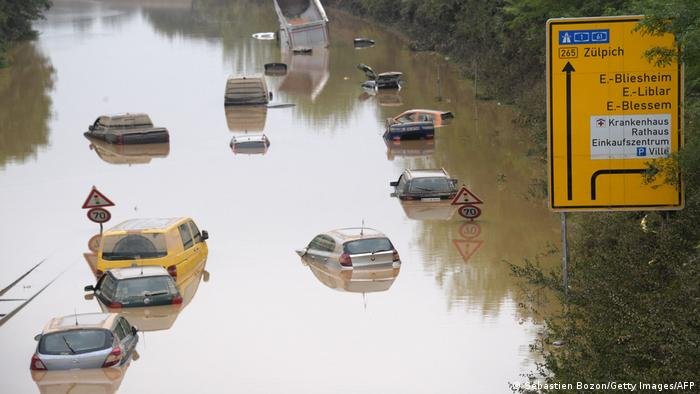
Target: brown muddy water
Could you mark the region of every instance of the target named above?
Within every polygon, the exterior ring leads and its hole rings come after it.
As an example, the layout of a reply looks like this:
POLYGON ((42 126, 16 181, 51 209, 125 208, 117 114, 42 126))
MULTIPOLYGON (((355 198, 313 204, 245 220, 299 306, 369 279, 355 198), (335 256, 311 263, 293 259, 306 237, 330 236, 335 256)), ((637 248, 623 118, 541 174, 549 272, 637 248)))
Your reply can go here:
POLYGON ((2 289, 40 261, 45 262, 0 298, 0 313, 8 313, 27 299, 51 282, 34 300, 0 326, 0 393, 54 392, 291 393, 509 393, 508 382, 519 382, 534 362, 528 346, 535 338, 539 322, 519 309, 520 291, 506 264, 535 256, 560 240, 557 219, 530 191, 541 167, 529 156, 525 131, 515 126, 513 109, 493 101, 476 101, 472 84, 458 78, 455 68, 438 55, 410 52, 403 41, 385 30, 329 9, 332 46, 307 56, 285 54, 276 41, 254 40, 250 34, 278 29, 272 2, 224 1, 58 1, 38 25, 39 39, 13 50, 13 66, 0 71, 0 245, 5 252, 0 269, 2 289), (87 240, 99 230, 80 207, 93 184, 116 203, 108 227, 130 218, 189 216, 210 233, 207 274, 179 314, 167 312, 148 321, 137 348, 140 357, 127 368, 109 373, 79 372, 33 379, 28 364, 36 345, 33 338, 52 316, 100 311, 97 301, 84 299, 83 286, 95 283, 89 265, 87 240), (385 232, 401 254, 402 268, 376 283, 361 283, 304 265, 294 252, 322 231, 362 224, 385 232), (444 168, 484 200, 482 217, 468 223, 450 208, 398 203, 388 185, 406 168, 444 168), (171 143, 146 147, 121 147, 91 142, 81 135, 98 115, 125 112, 145 112, 170 131, 171 143), (225 111, 222 100, 227 75, 262 72, 264 63, 281 61, 290 65, 287 76, 266 77, 276 104, 296 104, 292 107, 225 111), (382 138, 384 119, 411 108, 430 108, 454 111, 455 123, 437 130, 435 141, 386 145, 382 138), (359 86, 365 76, 354 67, 361 61, 380 71, 403 71, 407 84, 397 93, 368 94, 359 86), (233 134, 264 131, 272 143, 264 154, 234 154, 229 146, 233 134), (361 36, 376 39, 376 47, 355 50, 351 39, 361 36))

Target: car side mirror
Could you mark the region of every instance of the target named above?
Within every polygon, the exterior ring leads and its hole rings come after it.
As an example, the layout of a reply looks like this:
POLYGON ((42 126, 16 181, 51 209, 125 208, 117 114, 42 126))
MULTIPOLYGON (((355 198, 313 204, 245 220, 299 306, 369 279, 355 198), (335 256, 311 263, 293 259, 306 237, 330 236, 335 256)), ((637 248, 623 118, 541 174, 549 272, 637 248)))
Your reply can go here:
POLYGON ((138 331, 138 328, 134 326, 132 326, 131 331, 133 336, 137 335, 138 331))
POLYGON ((204 241, 210 238, 207 231, 206 230, 202 230, 201 233, 201 240, 204 241))
POLYGON ((273 93, 271 92, 269 92, 269 101, 272 101, 273 99, 273 93))
POLYGON ((459 181, 457 180, 459 179, 450 179, 450 180, 452 184, 456 189, 457 186, 459 181))
POLYGON ((89 292, 93 292, 95 291, 95 287, 93 285, 89 285, 84 287, 84 291, 89 292))
POLYGON ((42 335, 43 334, 37 334, 34 336, 34 340, 37 341, 39 341, 41 339, 42 335))
POLYGON ((390 181, 390 186, 395 187, 398 185, 398 181, 392 181, 391 183, 390 181))
POLYGON ((94 293, 89 293, 84 295, 84 299, 89 301, 94 299, 94 293))

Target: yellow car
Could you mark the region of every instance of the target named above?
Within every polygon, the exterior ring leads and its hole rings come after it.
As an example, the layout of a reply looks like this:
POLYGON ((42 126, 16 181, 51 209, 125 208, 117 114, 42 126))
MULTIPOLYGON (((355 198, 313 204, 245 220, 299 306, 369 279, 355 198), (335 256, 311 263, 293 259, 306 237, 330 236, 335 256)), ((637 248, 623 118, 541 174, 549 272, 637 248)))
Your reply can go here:
POLYGON ((132 219, 121 223, 104 232, 97 255, 96 275, 99 279, 107 269, 146 265, 159 265, 163 267, 180 283, 184 281, 197 272, 206 262, 208 251, 205 241, 208 237, 208 232, 200 231, 191 218, 181 217, 174 218, 132 219))

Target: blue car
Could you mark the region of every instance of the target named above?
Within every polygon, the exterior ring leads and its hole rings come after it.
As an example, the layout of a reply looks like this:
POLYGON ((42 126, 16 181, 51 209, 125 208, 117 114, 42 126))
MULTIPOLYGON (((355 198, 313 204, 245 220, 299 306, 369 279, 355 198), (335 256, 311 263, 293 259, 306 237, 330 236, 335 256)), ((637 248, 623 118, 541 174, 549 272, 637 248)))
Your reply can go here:
POLYGON ((384 139, 395 141, 407 140, 430 139, 434 139, 435 129, 433 122, 407 122, 405 123, 397 123, 388 126, 384 134, 384 139))

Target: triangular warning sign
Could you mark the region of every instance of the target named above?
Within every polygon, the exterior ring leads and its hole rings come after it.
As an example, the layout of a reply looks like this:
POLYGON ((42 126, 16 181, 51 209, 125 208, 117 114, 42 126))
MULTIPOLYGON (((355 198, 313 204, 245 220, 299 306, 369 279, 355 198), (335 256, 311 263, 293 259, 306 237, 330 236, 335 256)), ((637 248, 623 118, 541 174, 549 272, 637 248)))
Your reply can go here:
POLYGON ((474 204, 481 204, 484 202, 464 186, 463 185, 457 194, 453 199, 452 202, 453 205, 474 204))
POLYGON ((116 205, 111 201, 93 186, 93 187, 85 201, 82 207, 84 209, 99 207, 110 206, 116 205))
POLYGON ((456 239, 452 241, 455 246, 462 257, 464 262, 467 262, 481 246, 484 240, 466 240, 456 239))

